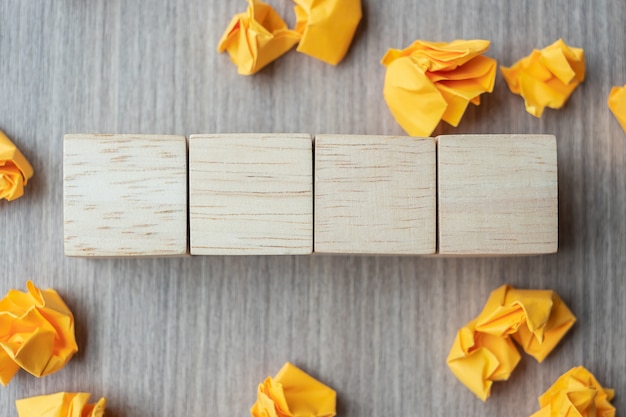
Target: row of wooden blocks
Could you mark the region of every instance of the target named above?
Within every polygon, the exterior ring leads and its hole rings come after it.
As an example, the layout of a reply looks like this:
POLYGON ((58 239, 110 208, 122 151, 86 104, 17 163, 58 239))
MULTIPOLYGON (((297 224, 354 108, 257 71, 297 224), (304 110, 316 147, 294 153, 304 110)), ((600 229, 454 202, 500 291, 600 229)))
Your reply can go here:
POLYGON ((558 241, 558 199, 556 138, 548 135, 464 135, 427 138, 351 135, 265 134, 218 134, 183 136, 67 134, 64 139, 64 239, 66 256, 118 257, 123 256, 234 255, 308 254, 315 253, 354 254, 452 255, 519 255, 555 253, 558 241))

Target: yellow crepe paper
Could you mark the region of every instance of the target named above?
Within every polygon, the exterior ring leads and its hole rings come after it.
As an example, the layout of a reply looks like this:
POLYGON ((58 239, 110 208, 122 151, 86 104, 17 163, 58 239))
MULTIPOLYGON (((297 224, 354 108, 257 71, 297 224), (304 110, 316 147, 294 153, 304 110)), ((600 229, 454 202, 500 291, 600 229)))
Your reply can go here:
POLYGON ((6 386, 15 374, 21 368, 35 376, 40 377, 60 370, 78 350, 75 339, 73 315, 56 291, 52 289, 40 290, 30 280, 27 284, 28 292, 12 290, 0 301, 0 383, 6 386))
POLYGON ((286 23, 271 6, 258 0, 248 0, 248 10, 233 17, 218 45, 218 52, 228 52, 232 61, 237 65, 239 74, 250 75, 255 73, 288 51, 299 42, 300 36, 298 32, 288 29, 286 23))
POLYGON ((489 397, 493 382, 507 380, 520 360, 520 356, 512 341, 507 337, 500 337, 475 331, 476 320, 474 320, 458 331, 452 347, 447 359, 448 366, 458 379, 479 398, 484 401, 489 397))
POLYGON ((18 417, 103 417, 106 403, 106 399, 102 398, 95 404, 87 404, 90 394, 86 393, 68 393, 63 392, 54 394, 39 396, 17 400, 16 405, 18 417))
POLYGON ((609 95, 608 102, 608 106, 620 124, 623 130, 626 132, 626 85, 622 87, 613 87, 609 95))
POLYGON ((524 99, 527 112, 536 117, 541 117, 545 107, 556 109, 561 108, 576 88, 585 79, 585 62, 583 49, 570 47, 561 39, 541 50, 535 50, 528 56, 518 61, 511 68, 501 67, 501 71, 511 91, 515 94, 521 95, 524 99))
POLYGON ((302 35, 297 51, 308 55, 335 66, 343 59, 348 50, 359 22, 362 16, 361 0, 294 0, 296 16, 296 31, 302 35))
POLYGON ((464 326, 457 334, 447 359, 448 365, 458 379, 484 402, 489 396, 493 381, 507 380, 521 357, 510 338, 515 340, 525 351, 540 362, 550 353, 575 322, 575 317, 555 292, 548 290, 521 290, 505 285, 493 291, 479 316, 464 326))
POLYGON ((442 119, 454 127, 458 125, 469 103, 480 105, 480 94, 493 91, 496 72, 496 60, 481 55, 489 48, 490 42, 485 40, 456 40, 450 43, 430 42, 418 40, 404 50, 389 49, 380 63, 387 67, 384 85, 384 97, 395 119, 410 136, 430 136, 442 119))
POLYGON ((614 396, 614 390, 603 388, 593 375, 585 367, 580 366, 571 369, 564 374, 538 399, 541 409, 530 417, 573 417, 577 416, 614 417, 616 412, 615 408, 610 402, 614 396))
POLYGON ((274 378, 269 377, 258 387, 257 400, 251 409, 252 417, 333 417, 336 413, 336 392, 293 365, 287 361, 274 378))
POLYGON ((9 201, 22 197, 24 188, 28 181, 33 175, 33 169, 22 153, 17 148, 11 140, 0 130, 0 199, 6 199, 9 201))

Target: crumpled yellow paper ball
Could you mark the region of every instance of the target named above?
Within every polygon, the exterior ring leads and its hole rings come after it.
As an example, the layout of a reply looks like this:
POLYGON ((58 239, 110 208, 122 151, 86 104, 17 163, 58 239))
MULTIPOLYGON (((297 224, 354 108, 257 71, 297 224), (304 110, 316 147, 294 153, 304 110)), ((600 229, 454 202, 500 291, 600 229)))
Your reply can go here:
POLYGON ((308 55, 335 66, 343 59, 348 50, 362 16, 361 0, 295 0, 296 25, 295 30, 302 35, 297 51, 308 55))
POLYGON ((107 399, 103 397, 95 404, 87 404, 90 397, 90 393, 71 393, 62 392, 54 394, 39 396, 17 400, 16 405, 18 417, 103 417, 107 399))
POLYGON ((575 316, 555 292, 550 290, 519 290, 505 284, 492 292, 482 312, 476 319, 477 323, 476 327, 478 331, 497 336, 511 335, 526 353, 534 357, 538 362, 542 362, 554 348, 576 321, 575 316))
POLYGON ((583 49, 568 46, 563 40, 559 40, 541 50, 533 50, 531 54, 515 63, 512 67, 500 67, 502 74, 512 92, 523 97, 527 112, 536 117, 541 117, 545 107, 560 109, 565 103, 576 88, 585 79, 585 61, 583 49))
POLYGON ((448 366, 457 378, 478 397, 484 402, 489 397, 493 381, 507 381, 521 358, 517 349, 509 337, 501 337, 476 331, 476 321, 475 319, 459 330, 457 334, 447 359, 448 366))
POLYGON ((301 37, 298 32, 288 29, 287 24, 271 6, 259 0, 248 0, 249 5, 247 11, 234 16, 223 35, 218 45, 218 52, 227 51, 233 63, 237 65, 238 73, 242 75, 252 75, 288 51, 297 44, 301 37))
POLYGON ((608 106, 615 117, 618 121, 623 130, 626 132, 626 85, 622 87, 613 87, 609 95, 608 102, 608 106))
POLYGON ((75 339, 73 315, 56 291, 52 289, 40 290, 30 280, 27 284, 28 292, 12 290, 0 301, 0 383, 6 386, 17 372, 21 368, 33 375, 39 377, 53 373, 61 369, 78 350, 75 339))
POLYGON ((430 136, 442 119, 454 127, 458 125, 469 103, 480 105, 480 94, 493 91, 496 72, 496 60, 481 55, 489 48, 490 42, 486 40, 456 40, 450 43, 432 42, 418 40, 404 50, 389 49, 380 62, 387 67, 384 84, 384 96, 390 110, 396 120, 410 136, 430 136))
POLYGON ((559 378, 544 394, 539 397, 540 410, 535 413, 530 417, 573 417, 577 416, 614 417, 616 412, 615 408, 610 402, 614 396, 614 390, 603 388, 591 372, 582 366, 578 366, 569 370, 559 378))
POLYGON ((258 387, 257 400, 250 410, 253 417, 332 417, 336 415, 336 392, 330 388, 290 363, 288 361, 273 378, 269 377, 258 387))
POLYGON ((33 168, 16 146, 1 130, 0 133, 0 199, 14 200, 22 196, 24 191, 24 187, 29 179, 33 176, 33 168))
POLYGON ((507 380, 519 361, 520 356, 511 339, 515 340, 526 352, 540 362, 550 353, 575 322, 576 318, 553 290, 522 290, 503 285, 491 293, 481 313, 473 320, 460 329, 456 336, 447 359, 448 366, 458 379, 479 398, 484 401, 489 397, 493 381, 507 380))

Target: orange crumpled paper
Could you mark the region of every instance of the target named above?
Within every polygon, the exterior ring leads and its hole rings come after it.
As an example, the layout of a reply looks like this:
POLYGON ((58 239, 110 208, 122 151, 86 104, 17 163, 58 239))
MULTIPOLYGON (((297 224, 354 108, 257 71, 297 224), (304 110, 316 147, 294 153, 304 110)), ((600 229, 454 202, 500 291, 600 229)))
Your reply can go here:
POLYGON ((253 417, 332 417, 336 415, 336 392, 287 361, 274 378, 269 377, 258 387, 257 400, 250 410, 253 417))
POLYGON ((575 322, 575 317, 555 292, 548 290, 520 290, 504 285, 493 291, 481 313, 458 332, 447 359, 448 365, 458 379, 484 402, 489 396, 493 381, 507 380, 519 361, 519 355, 510 338, 514 339, 526 352, 540 362, 550 353, 575 322))
POLYGON ((16 406, 19 417, 103 417, 106 403, 106 399, 103 397, 95 404, 87 404, 90 394, 88 393, 71 393, 62 392, 54 394, 45 395, 22 399, 16 401, 16 406))
POLYGON ((624 131, 626 132, 626 85, 622 87, 613 87, 609 95, 608 102, 608 106, 619 123, 624 131))
POLYGON ((531 54, 515 63, 512 67, 500 67, 502 74, 512 93, 521 95, 524 99, 527 112, 536 117, 541 117, 545 107, 556 109, 561 108, 576 88, 585 79, 585 61, 583 49, 569 46, 560 38, 554 43, 541 50, 533 50, 531 54))
POLYGON ((534 357, 538 362, 542 362, 558 343, 576 321, 575 317, 565 304, 555 292, 550 290, 519 290, 506 285, 500 287, 492 292, 483 310, 477 319, 477 329, 481 332, 499 336, 510 334, 526 353, 534 357))
POLYGON ((335 66, 343 59, 347 52, 362 16, 361 0, 295 0, 296 25, 295 30, 302 35, 297 51, 308 55, 335 66))
POLYGON ((540 410, 535 413, 530 417, 573 417, 577 416, 614 417, 616 412, 615 408, 610 402, 614 396, 614 390, 603 388, 593 375, 581 365, 569 370, 559 378, 544 394, 539 397, 540 410))
POLYGON ((73 315, 56 291, 52 289, 40 290, 30 280, 27 284, 28 292, 12 290, 0 301, 0 383, 6 386, 17 372, 21 368, 33 375, 39 377, 53 373, 61 369, 78 350, 75 339, 73 315))
POLYGON ((457 334, 447 359, 448 366, 457 378, 477 396, 484 401, 489 397, 491 388, 494 381, 503 381, 508 379, 521 358, 517 349, 509 337, 500 337, 476 331, 476 320, 473 320, 460 329, 457 334))
POLYGON ((0 199, 6 199, 9 201, 16 199, 22 196, 24 191, 24 187, 29 179, 33 176, 33 169, 24 156, 9 138, 0 130, 0 199))
POLYGON ((432 42, 418 40, 404 50, 389 49, 380 62, 387 67, 384 85, 384 97, 395 119, 410 136, 430 136, 442 119, 454 127, 458 125, 469 103, 480 105, 480 94, 493 91, 496 72, 496 60, 481 55, 489 48, 490 42, 486 40, 456 40, 450 43, 432 42))
POLYGON ((233 63, 237 65, 238 73, 242 75, 252 75, 288 51, 297 44, 301 36, 298 32, 289 29, 284 21, 271 6, 259 0, 248 0, 249 5, 246 12, 235 15, 228 26, 218 45, 218 52, 227 51, 233 63))

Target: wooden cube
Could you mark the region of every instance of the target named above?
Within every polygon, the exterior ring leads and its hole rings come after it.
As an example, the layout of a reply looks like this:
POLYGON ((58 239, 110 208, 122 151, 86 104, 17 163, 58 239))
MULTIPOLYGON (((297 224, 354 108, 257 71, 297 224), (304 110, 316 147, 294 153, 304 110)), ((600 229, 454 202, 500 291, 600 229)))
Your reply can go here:
POLYGON ((118 257, 127 256, 178 256, 187 254, 187 146, 185 136, 112 135, 71 134, 64 137, 64 233, 65 255, 70 256, 118 257))
POLYGON ((312 137, 307 134, 217 134, 213 135, 191 135, 190 140, 189 158, 190 210, 190 238, 192 255, 241 255, 312 254, 313 239, 312 164, 312 137))
POLYGON ((436 247, 436 151, 434 139, 428 138, 344 135, 317 135, 315 139, 315 197, 314 250, 319 253, 356 254, 434 254, 436 247))
POLYGON ((445 255, 518 255, 553 253, 557 251, 558 241, 558 199, 556 138, 550 135, 451 135, 438 137, 438 197, 439 253, 445 255))

